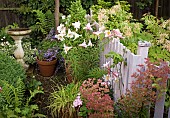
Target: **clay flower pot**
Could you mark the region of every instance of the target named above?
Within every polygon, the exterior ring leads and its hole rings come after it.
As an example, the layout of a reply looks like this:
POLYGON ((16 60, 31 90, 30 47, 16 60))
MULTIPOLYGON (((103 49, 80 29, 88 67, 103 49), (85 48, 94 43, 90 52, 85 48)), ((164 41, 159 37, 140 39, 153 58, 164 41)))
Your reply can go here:
POLYGON ((45 77, 48 77, 53 75, 54 74, 57 61, 58 60, 48 61, 41 61, 37 59, 38 66, 40 71, 40 74, 45 77))

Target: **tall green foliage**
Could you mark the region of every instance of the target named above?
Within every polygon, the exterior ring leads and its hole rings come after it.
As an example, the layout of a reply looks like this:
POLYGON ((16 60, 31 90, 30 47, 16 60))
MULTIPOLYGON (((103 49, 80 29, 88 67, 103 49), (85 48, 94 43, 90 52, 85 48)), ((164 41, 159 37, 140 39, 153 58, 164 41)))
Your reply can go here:
POLYGON ((0 80, 5 80, 9 82, 11 84, 15 86, 17 86, 16 83, 19 77, 20 78, 24 80, 26 77, 24 68, 14 59, 2 53, 0 53, 0 80))
MULTIPOLYGON (((88 75, 87 77, 89 70, 99 66, 99 51, 98 40, 97 36, 96 39, 89 36, 93 33, 92 32, 84 29, 86 26, 88 22, 89 21, 85 18, 86 12, 82 7, 80 0, 76 0, 78 1, 72 3, 70 10, 69 9, 70 15, 62 22, 61 23, 65 25, 66 30, 70 29, 73 33, 73 31, 80 35, 79 37, 75 39, 69 38, 65 36, 64 39, 65 40, 60 41, 61 45, 61 49, 64 49, 63 47, 64 45, 71 46, 73 47, 67 53, 63 50, 62 50, 62 54, 65 59, 66 65, 68 64, 70 68, 72 77, 73 76, 74 81, 80 80, 84 80, 88 78, 88 75), (89 42, 90 41, 93 43, 92 46, 82 47, 79 45, 84 42, 83 41, 89 42), (79 22, 80 23, 80 27, 76 30, 73 26, 73 25, 75 22, 79 22), (64 23, 67 22, 66 24, 64 23)), ((67 68, 66 71, 67 73, 67 68)), ((94 29, 95 31, 95 28, 94 29)))
MULTIPOLYGON (((33 37, 33 38, 32 42, 33 46, 39 45, 37 44, 44 38, 54 25, 54 13, 55 1, 53 0, 28 0, 30 1, 22 0, 15 0, 15 1, 20 7, 19 11, 18 13, 20 14, 23 24, 27 27, 31 27, 32 29, 31 37, 33 37)), ((75 0, 60 0, 60 13, 65 14, 69 14, 69 10, 71 6, 71 3, 77 1, 75 0)), ((93 0, 85 1, 87 0, 82 0, 83 7, 87 9, 88 10, 92 4, 93 5, 96 1, 97 0, 93 0)))
POLYGON ((79 91, 80 83, 75 84, 73 83, 70 84, 66 86, 57 86, 57 88, 58 90, 53 92, 53 94, 52 92, 49 98, 50 105, 48 107, 50 108, 51 112, 51 113, 53 116, 62 115, 62 117, 70 117, 72 116, 74 111, 75 111, 75 108, 73 106, 73 102, 75 99, 79 91))
POLYGON ((25 98, 24 93, 25 95, 25 86, 23 80, 21 78, 17 78, 17 80, 15 86, 9 83, 9 82, 4 80, 0 80, 0 85, 2 89, 0 93, 0 116, 4 118, 13 118, 24 117, 28 118, 37 117, 45 117, 44 115, 36 113, 33 112, 37 110, 38 110, 38 106, 34 104, 32 105, 30 105, 30 102, 33 97, 38 93, 43 93, 43 92, 38 90, 30 91, 30 96, 29 98, 25 98))

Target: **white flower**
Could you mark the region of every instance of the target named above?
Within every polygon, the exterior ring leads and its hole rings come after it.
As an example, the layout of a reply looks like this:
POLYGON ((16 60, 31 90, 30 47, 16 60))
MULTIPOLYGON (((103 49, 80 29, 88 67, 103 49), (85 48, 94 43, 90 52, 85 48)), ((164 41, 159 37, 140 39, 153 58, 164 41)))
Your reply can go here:
POLYGON ((89 46, 91 46, 92 48, 93 45, 91 41, 92 40, 89 40, 88 45, 89 46))
POLYGON ((79 46, 84 47, 86 48, 87 46, 86 41, 85 43, 85 39, 84 41, 81 45, 80 43, 79 46))
POLYGON ((72 24, 76 30, 77 32, 77 29, 80 29, 80 24, 81 24, 79 20, 78 22, 72 23, 72 24))
POLYGON ((110 61, 106 62, 105 65, 104 63, 102 67, 106 68, 109 67, 110 61))
POLYGON ((66 35, 60 34, 56 35, 55 34, 55 38, 56 38, 61 41, 65 40, 64 39, 64 36, 66 35))
POLYGON ((73 38, 75 33, 73 31, 72 33, 70 29, 68 29, 68 32, 67 37, 69 38, 73 38))
POLYGON ((61 33, 64 37, 66 34, 66 27, 62 27, 64 28, 60 31, 60 35, 61 33))
POLYGON ((91 30, 93 30, 89 22, 86 26, 87 27, 82 28, 84 29, 93 31, 91 30))
POLYGON ((105 37, 109 37, 112 36, 111 31, 109 30, 105 30, 104 34, 105 32, 105 37))
POLYGON ((3 36, 3 40, 4 39, 7 37, 3 36))
POLYGON ((4 43, 1 43, 1 46, 4 46, 4 43))
POLYGON ((64 43, 64 51, 67 55, 67 52, 73 47, 66 46, 64 43))
POLYGON ((81 36, 83 35, 80 35, 75 32, 74 33, 74 40, 81 36))
POLYGON ((2 37, 1 41, 5 40, 3 39, 2 37))
POLYGON ((60 33, 64 30, 65 30, 64 24, 60 24, 57 28, 58 32, 60 33))
POLYGON ((7 41, 6 40, 6 45, 10 45, 11 44, 7 41))
POLYGON ((62 19, 65 19, 66 18, 64 14, 62 17, 62 19))

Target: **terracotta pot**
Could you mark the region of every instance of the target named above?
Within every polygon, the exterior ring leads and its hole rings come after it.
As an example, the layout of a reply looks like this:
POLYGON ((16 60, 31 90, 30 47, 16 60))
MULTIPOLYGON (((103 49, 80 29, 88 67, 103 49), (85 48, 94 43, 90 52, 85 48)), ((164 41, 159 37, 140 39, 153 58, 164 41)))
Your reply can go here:
POLYGON ((40 74, 45 77, 48 77, 53 75, 54 74, 57 61, 58 60, 48 61, 41 61, 37 59, 38 67, 39 65, 40 74))

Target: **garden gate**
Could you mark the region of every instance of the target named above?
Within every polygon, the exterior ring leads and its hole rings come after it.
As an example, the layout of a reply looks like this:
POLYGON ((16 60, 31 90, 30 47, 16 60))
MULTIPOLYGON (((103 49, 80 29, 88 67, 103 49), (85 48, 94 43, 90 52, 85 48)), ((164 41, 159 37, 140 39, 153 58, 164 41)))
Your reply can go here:
MULTIPOLYGON (((148 42, 143 42, 139 41, 138 44, 137 55, 136 55, 133 53, 122 44, 118 39, 113 39, 115 40, 111 41, 107 44, 105 44, 104 49, 104 50, 100 55, 100 66, 101 66, 107 62, 110 61, 112 64, 113 62, 114 61, 110 58, 105 58, 105 54, 106 54, 111 51, 113 51, 123 56, 123 57, 126 62, 127 63, 123 62, 120 66, 120 71, 122 80, 118 80, 123 82, 122 83, 121 85, 120 82, 116 84, 114 84, 114 94, 115 100, 119 99, 121 94, 122 94, 126 93, 126 89, 130 89, 130 85, 134 79, 134 78, 130 76, 138 69, 140 64, 144 64, 145 60, 148 56, 148 50, 150 46, 150 43, 148 42)), ((160 101, 156 101, 154 114, 154 118, 163 118, 164 110, 165 96, 165 92, 161 99, 158 100, 160 101)), ((170 107, 169 109, 168 118, 170 118, 170 107)), ((114 68, 113 71, 115 70, 114 68)))

